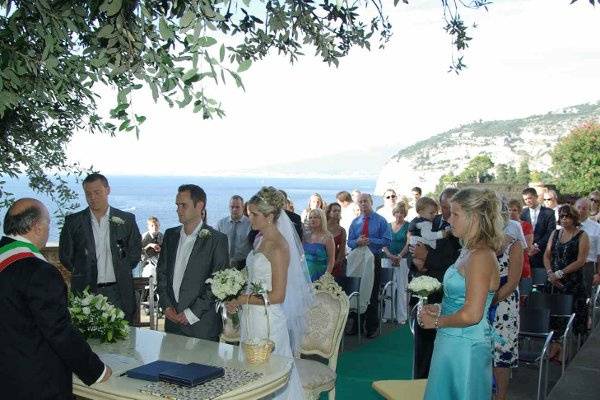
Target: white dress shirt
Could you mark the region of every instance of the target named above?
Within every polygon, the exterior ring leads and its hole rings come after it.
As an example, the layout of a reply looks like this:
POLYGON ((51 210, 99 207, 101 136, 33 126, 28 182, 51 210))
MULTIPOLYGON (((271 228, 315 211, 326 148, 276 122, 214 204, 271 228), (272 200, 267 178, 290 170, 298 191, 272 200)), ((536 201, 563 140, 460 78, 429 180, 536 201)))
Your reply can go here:
POLYGON ((108 283, 112 283, 116 282, 116 277, 115 275, 110 244, 110 220, 109 218, 110 206, 104 215, 103 215, 99 222, 90 209, 90 215, 94 240, 97 265, 97 284, 108 283))
POLYGON ((538 204, 537 207, 533 208, 529 208, 530 218, 533 229, 535 230, 535 228, 539 214, 541 209, 541 205, 538 204))
MULTIPOLYGON (((177 249, 173 275, 173 283, 172 285, 176 302, 179 301, 179 294, 181 285, 187 266, 189 259, 195 243, 198 238, 198 233, 202 228, 203 224, 201 221, 190 235, 186 234, 183 225, 181 228, 179 242, 177 249)), ((200 319, 188 308, 183 311, 191 325, 200 319)))
POLYGON ((395 218, 393 214, 393 208, 395 207, 389 207, 383 206, 377 210, 377 213, 385 218, 388 223, 395 221, 395 218))
POLYGON ((600 224, 588 218, 581 222, 581 227, 584 232, 588 235, 590 244, 587 258, 587 262, 596 262, 598 257, 600 256, 600 224))

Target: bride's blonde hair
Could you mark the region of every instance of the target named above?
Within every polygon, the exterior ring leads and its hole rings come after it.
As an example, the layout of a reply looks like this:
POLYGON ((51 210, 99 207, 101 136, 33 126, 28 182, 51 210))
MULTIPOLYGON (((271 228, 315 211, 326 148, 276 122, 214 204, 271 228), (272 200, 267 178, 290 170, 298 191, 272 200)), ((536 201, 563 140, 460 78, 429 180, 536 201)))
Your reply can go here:
POLYGON ((276 221, 281 211, 285 205, 286 200, 284 195, 277 189, 271 186, 263 187, 248 201, 248 204, 252 204, 256 206, 259 212, 266 216, 272 214, 274 218, 274 221, 276 221))
POLYGON ((478 244, 482 244, 497 252, 501 249, 504 239, 504 220, 501 214, 501 209, 500 202, 494 191, 487 189, 465 188, 456 193, 451 200, 452 203, 457 203, 462 208, 466 215, 468 230, 463 239, 463 244, 465 248, 471 249, 478 244))

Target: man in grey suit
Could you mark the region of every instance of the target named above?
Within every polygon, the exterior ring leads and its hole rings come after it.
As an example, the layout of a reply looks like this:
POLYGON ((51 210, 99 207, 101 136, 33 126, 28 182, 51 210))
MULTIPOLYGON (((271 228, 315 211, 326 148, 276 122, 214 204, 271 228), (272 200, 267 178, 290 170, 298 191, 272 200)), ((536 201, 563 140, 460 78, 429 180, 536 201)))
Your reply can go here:
POLYGON ((202 217, 206 202, 206 195, 203 189, 196 185, 188 184, 179 187, 176 198, 177 214, 182 226, 166 229, 157 267, 157 280, 160 303, 165 313, 165 332, 217 341, 222 328, 221 320, 215 309, 215 301, 205 281, 215 272, 228 266, 229 261, 227 236, 204 223, 202 217))
POLYGON ((109 301, 123 311, 127 320, 132 323, 135 312, 135 302, 132 271, 138 264, 141 253, 141 236, 134 215, 109 206, 108 197, 110 193, 110 187, 105 176, 98 173, 92 173, 83 180, 84 193, 89 207, 79 212, 67 216, 60 235, 59 256, 61 263, 72 273, 71 284, 73 291, 81 292, 88 286, 91 292, 103 294, 108 297, 109 301))

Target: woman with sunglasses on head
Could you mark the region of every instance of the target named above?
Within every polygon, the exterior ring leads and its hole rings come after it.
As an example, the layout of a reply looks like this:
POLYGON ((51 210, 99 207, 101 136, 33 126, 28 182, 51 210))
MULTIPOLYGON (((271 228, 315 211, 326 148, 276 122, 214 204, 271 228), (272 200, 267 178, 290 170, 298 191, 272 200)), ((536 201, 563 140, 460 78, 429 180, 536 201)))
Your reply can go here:
POLYGON ((397 197, 396 192, 392 189, 387 189, 384 193, 383 197, 384 205, 377 209, 377 213, 385 218, 388 223, 394 222, 395 218, 393 214, 393 210, 396 205, 397 201, 397 197))
MULTIPOLYGON (((573 296, 573 311, 576 315, 574 327, 575 334, 584 333, 586 328, 586 316, 587 312, 586 301, 587 296, 583 279, 583 267, 586 261, 589 248, 589 239, 587 234, 580 228, 579 213, 573 206, 567 204, 559 207, 559 222, 562 228, 554 232, 551 236, 544 254, 544 266, 548 275, 547 292, 554 293, 568 294, 573 296)), ((550 357, 559 358, 560 346, 555 343, 550 350, 550 357)))

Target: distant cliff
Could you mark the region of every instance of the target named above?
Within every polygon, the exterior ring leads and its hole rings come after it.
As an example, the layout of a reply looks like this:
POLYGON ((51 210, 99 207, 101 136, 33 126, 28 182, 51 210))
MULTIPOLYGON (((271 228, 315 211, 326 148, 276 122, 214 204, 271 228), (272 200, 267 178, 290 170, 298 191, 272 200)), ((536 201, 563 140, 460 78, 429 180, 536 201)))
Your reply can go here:
POLYGON ((415 186, 421 187, 424 193, 433 191, 441 176, 451 171, 456 174, 460 173, 472 158, 482 153, 487 153, 495 164, 507 164, 516 167, 523 158, 528 158, 530 170, 546 171, 551 165, 551 151, 559 139, 569 133, 572 128, 586 121, 593 120, 600 120, 600 102, 593 104, 578 105, 541 115, 536 115, 520 119, 496 121, 481 121, 461 126, 416 143, 399 151, 387 161, 379 175, 376 186, 376 193, 380 194, 387 188, 394 188, 401 194, 410 196, 410 189, 415 186))

